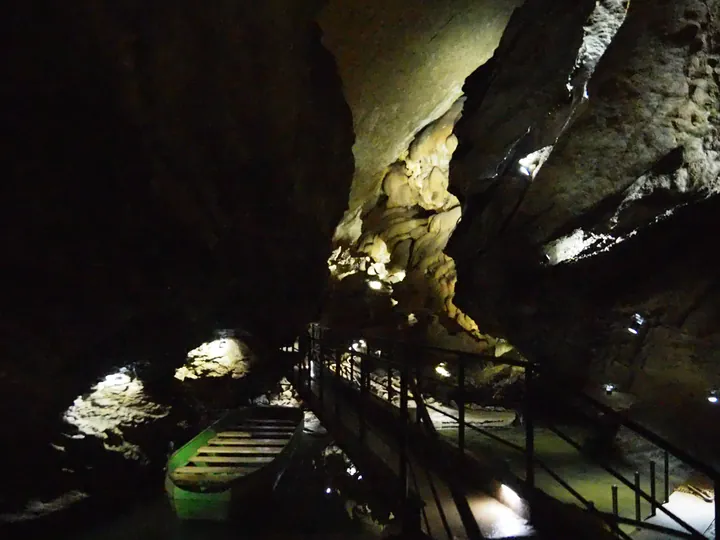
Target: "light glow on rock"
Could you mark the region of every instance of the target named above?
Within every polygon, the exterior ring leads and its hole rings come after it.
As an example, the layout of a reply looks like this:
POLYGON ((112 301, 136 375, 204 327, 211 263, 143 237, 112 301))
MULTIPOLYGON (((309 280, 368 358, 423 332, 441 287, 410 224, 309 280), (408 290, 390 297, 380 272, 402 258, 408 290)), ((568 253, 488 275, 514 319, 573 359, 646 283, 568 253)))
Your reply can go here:
MULTIPOLYGON (((338 247, 333 251, 328 261, 328 267, 332 276, 335 280, 340 281, 354 274, 363 273, 367 276, 369 283, 378 282, 388 285, 398 283, 405 279, 407 272, 403 269, 390 270, 387 266, 390 262, 390 254, 384 240, 377 235, 366 243, 362 253, 354 256, 351 250, 338 247)), ((382 287, 375 289, 375 285, 370 286, 374 289, 379 291, 382 287)))
POLYGON ((205 377, 217 377, 230 376, 235 379, 243 377, 247 373, 249 366, 249 351, 243 349, 240 341, 235 338, 221 338, 213 341, 204 343, 189 352, 186 364, 176 370, 174 377, 181 381, 188 379, 197 379, 205 377))
POLYGON ((501 487, 501 496, 508 505, 514 506, 522 501, 519 495, 511 488, 504 484, 501 487))
POLYGON ((625 20, 630 1, 626 0, 598 0, 594 9, 584 27, 583 41, 578 52, 572 73, 568 77, 567 89, 569 93, 573 93, 578 84, 583 84, 583 98, 587 100, 587 82, 594 72, 599 62, 625 20))
POLYGON ((108 450, 122 453, 126 458, 140 460, 145 458, 141 448, 125 439, 125 430, 165 417, 170 412, 170 407, 151 402, 144 391, 143 383, 126 368, 110 374, 90 389, 89 395, 78 396, 64 414, 62 420, 76 427, 82 434, 96 437, 103 440, 104 447, 108 450), (109 442, 112 435, 113 442, 109 442))
POLYGON ((629 238, 637 234, 637 230, 630 232, 626 237, 618 237, 607 234, 601 234, 589 233, 581 229, 576 229, 573 233, 549 243, 545 248, 545 254, 548 264, 552 266, 565 262, 569 262, 579 260, 596 255, 601 252, 605 252, 629 238))
POLYGON ((542 148, 527 155, 518 161, 519 169, 522 174, 534 179, 542 166, 545 163, 552 152, 554 146, 550 145, 542 148))
POLYGON ((442 364, 437 365, 435 369, 436 373, 446 378, 451 376, 451 374, 447 368, 445 363, 440 363, 442 364))

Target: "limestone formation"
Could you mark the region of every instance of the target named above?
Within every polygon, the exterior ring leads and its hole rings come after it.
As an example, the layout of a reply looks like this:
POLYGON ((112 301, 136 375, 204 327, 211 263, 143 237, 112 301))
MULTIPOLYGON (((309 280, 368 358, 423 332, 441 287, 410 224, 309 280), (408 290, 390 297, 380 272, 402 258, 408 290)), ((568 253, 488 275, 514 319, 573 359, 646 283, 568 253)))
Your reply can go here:
MULTIPOLYGON (((464 98, 460 98, 440 117, 421 129, 398 160, 389 166, 382 183, 382 196, 375 207, 352 218, 353 225, 344 220, 338 227, 335 238, 339 244, 329 260, 331 274, 339 281, 356 273, 366 273, 369 283, 376 279, 385 283, 382 292, 393 295, 393 307, 396 312, 413 314, 424 313, 430 327, 439 321, 450 330, 461 329, 475 337, 476 351, 492 348, 496 340, 480 331, 476 323, 454 304, 456 277, 454 261, 443 252, 462 215, 460 203, 448 190, 449 165, 458 142, 452 130, 462 114, 464 98), (346 233, 352 226, 357 233, 354 238, 346 233)), ((443 338, 432 333, 428 327, 424 338, 437 345, 443 338)), ((507 345, 496 350, 496 354, 503 354, 509 350, 507 345)))
POLYGON ((170 413, 170 407, 153 402, 146 393, 142 381, 123 368, 118 372, 107 376, 93 387, 90 394, 77 397, 70 408, 64 413, 64 420, 76 428, 82 434, 99 438, 106 450, 119 453, 127 459, 146 461, 147 457, 138 441, 133 439, 133 433, 144 426, 146 429, 159 420, 164 418, 170 413))
POLYGON ((229 377, 233 379, 239 379, 246 375, 255 359, 253 354, 245 343, 233 337, 226 337, 202 344, 189 352, 186 364, 176 369, 174 377, 178 380, 229 377))
POLYGON ((349 210, 344 221, 349 222, 359 207, 365 212, 376 203, 380 193, 385 169, 405 151, 418 131, 443 114, 461 95, 463 80, 490 57, 514 8, 523 2, 519 0, 443 0, 419 3, 415 0, 385 0, 381 2, 362 0, 329 0, 318 19, 325 33, 324 43, 337 59, 347 100, 353 112, 353 122, 356 139, 353 149, 356 166, 348 202, 349 210))

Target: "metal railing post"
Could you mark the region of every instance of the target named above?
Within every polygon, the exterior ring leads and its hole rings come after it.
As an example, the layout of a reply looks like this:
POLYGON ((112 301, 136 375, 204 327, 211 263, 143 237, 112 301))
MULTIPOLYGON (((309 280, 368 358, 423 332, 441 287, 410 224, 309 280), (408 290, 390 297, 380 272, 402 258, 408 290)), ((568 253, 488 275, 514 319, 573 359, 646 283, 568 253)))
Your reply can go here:
POLYGON ((618 499, 618 486, 613 484, 611 488, 612 498, 612 511, 614 519, 615 526, 619 529, 619 523, 618 516, 619 518, 618 499))
POLYGON ((361 443, 365 440, 367 428, 365 415, 366 409, 366 402, 368 397, 365 382, 367 367, 367 360, 364 354, 360 358, 360 390, 359 413, 359 435, 361 443))
POLYGON ((669 501, 669 454, 666 449, 664 452, 664 503, 670 502, 669 501))
POLYGON ((420 369, 416 366, 414 369, 414 373, 413 378, 417 392, 414 400, 415 404, 415 423, 419 426, 422 422, 422 418, 419 412, 419 408, 418 401, 422 399, 421 382, 420 373, 420 369))
POLYGON ((656 477, 655 462, 651 460, 650 463, 650 492, 652 501, 651 504, 651 517, 656 515, 657 500, 656 489, 656 477))
POLYGON ((534 373, 532 365, 528 365, 525 370, 525 394, 523 415, 525 422, 525 429, 526 447, 525 451, 526 465, 526 482, 529 487, 533 488, 535 483, 534 474, 534 434, 533 415, 532 411, 533 407, 533 398, 532 394, 534 373))
POLYGON ((319 399, 320 403, 324 408, 324 357, 322 347, 319 352, 319 362, 316 362, 317 368, 318 385, 319 399))
POLYGON ((387 369, 387 399, 390 404, 392 404, 392 393, 393 389, 392 384, 392 367, 388 362, 387 369))
POLYGON ((341 371, 341 364, 342 352, 338 347, 335 352, 335 378, 336 386, 335 384, 334 404, 335 416, 338 417, 340 410, 340 400, 338 396, 339 385, 336 383, 342 378, 341 371))
POLYGON ((635 513, 636 521, 640 522, 642 521, 641 514, 640 491, 641 487, 640 486, 640 475, 639 471, 635 471, 634 476, 635 505, 635 513))
POLYGON ((465 356, 463 355, 459 356, 458 374, 458 396, 457 400, 459 421, 458 434, 458 444, 461 457, 465 455, 465 356))
POLYGON ((717 495, 720 494, 720 477, 715 477, 713 485, 714 489, 714 511, 715 525, 717 529, 720 518, 720 497, 717 495))
POLYGON ((311 367, 310 363, 311 361, 312 341, 310 337, 306 337, 306 353, 303 360, 303 366, 305 374, 304 377, 306 389, 307 392, 310 393, 312 388, 311 385, 311 367))
POLYGON ((401 425, 400 433, 399 464, 399 471, 401 492, 406 500, 408 495, 408 454, 407 456, 408 437, 408 370, 403 358, 403 362, 400 375, 400 417, 401 425))

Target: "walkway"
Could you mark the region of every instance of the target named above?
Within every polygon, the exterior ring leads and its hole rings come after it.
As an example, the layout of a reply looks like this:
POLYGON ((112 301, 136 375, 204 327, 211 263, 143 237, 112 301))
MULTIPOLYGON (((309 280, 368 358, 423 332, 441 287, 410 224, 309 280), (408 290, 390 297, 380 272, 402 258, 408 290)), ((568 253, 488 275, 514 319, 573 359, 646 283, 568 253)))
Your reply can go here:
MULTIPOLYGON (((641 435, 623 427, 617 436, 614 452, 601 452, 601 462, 622 478, 617 478, 595 460, 588 457, 586 441, 597 432, 593 423, 584 422, 584 427, 567 425, 553 426, 535 426, 533 430, 535 470, 534 485, 554 499, 586 509, 590 507, 608 523, 618 522, 625 539, 630 535, 641 539, 678 537, 662 531, 638 529, 636 523, 641 522, 683 532, 678 536, 689 536, 682 527, 657 509, 653 517, 651 506, 641 493, 653 494, 656 501, 670 500, 663 507, 674 513, 708 538, 714 538, 714 517, 717 505, 688 493, 675 492, 686 481, 693 470, 641 435), (667 456, 668 474, 667 495, 664 477, 664 462, 667 456), (650 479, 651 461, 655 470, 654 492, 650 479), (640 493, 632 486, 636 480, 640 493)), ((466 451, 496 464, 497 471, 508 470, 523 483, 525 479, 527 464, 525 427, 521 426, 514 411, 465 408, 464 446, 466 451)), ((400 383, 397 364, 376 352, 369 355, 370 347, 362 340, 357 340, 338 357, 336 351, 328 349, 324 356, 326 363, 326 372, 359 395, 364 387, 370 398, 397 412, 399 407, 400 383), (364 383, 361 376, 361 364, 367 359, 370 371, 364 383), (340 378, 334 374, 339 366, 340 378)), ((460 445, 457 419, 460 413, 456 409, 428 400, 429 418, 443 441, 456 447, 460 445)), ((487 518, 479 508, 473 508, 473 515, 481 521, 487 518)), ((421 484, 418 491, 426 502, 428 491, 421 484)), ((408 414, 415 417, 415 404, 410 399, 408 414)), ((442 377, 450 377, 445 368, 440 372, 442 377)), ((452 497, 445 500, 452 507, 452 497)), ((318 364, 312 368, 319 372, 318 364)))
MULTIPOLYGON (((423 532, 433 538, 470 539, 452 496, 451 487, 445 480, 443 475, 427 467, 428 459, 412 448, 408 456, 410 475, 410 487, 425 503, 421 524, 423 532)), ((532 526, 515 512, 481 490, 464 485, 465 493, 473 516, 484 538, 513 538, 534 536, 535 532, 532 526)), ((317 414, 332 434, 332 425, 338 422, 359 439, 361 430, 361 423, 356 403, 335 386, 325 383, 322 394, 324 401, 320 401, 320 387, 316 378, 310 387, 311 393, 299 386, 298 390, 312 410, 317 414)), ((400 458, 397 442, 399 433, 388 430, 387 415, 393 414, 389 408, 373 407, 372 411, 364 411, 365 427, 364 446, 381 460, 399 477, 400 458)))

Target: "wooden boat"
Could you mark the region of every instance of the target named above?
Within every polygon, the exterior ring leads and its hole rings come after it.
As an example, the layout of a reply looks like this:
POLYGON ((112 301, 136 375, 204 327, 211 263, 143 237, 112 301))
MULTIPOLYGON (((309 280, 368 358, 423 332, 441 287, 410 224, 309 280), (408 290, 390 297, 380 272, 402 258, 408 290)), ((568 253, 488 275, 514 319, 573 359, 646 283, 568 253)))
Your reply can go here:
POLYGON ((222 521, 227 520, 258 496, 271 493, 288 464, 303 431, 304 415, 301 408, 268 406, 264 407, 247 407, 233 411, 206 429, 175 452, 168 461, 165 482, 165 488, 178 518, 222 521))

